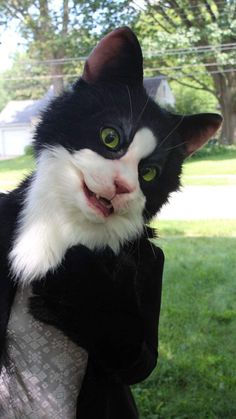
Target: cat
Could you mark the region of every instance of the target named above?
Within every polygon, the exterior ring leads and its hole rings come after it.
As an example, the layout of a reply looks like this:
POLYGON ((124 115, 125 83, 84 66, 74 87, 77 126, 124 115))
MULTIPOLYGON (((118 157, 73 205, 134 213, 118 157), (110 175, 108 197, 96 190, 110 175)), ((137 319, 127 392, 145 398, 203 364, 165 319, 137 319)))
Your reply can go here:
POLYGON ((167 201, 170 193, 178 189, 183 161, 206 142, 221 125, 222 118, 216 114, 177 115, 160 108, 147 94, 143 86, 143 61, 141 47, 134 33, 127 26, 115 30, 104 37, 95 48, 86 61, 82 75, 72 88, 53 100, 43 113, 34 135, 34 147, 36 158, 36 170, 13 191, 0 197, 1 230, 0 235, 1 278, 0 283, 0 329, 1 379, 0 417, 39 418, 43 417, 100 419, 137 418, 138 413, 128 385, 144 380, 156 365, 162 275, 164 260, 163 252, 149 241, 155 235, 147 224, 167 201))

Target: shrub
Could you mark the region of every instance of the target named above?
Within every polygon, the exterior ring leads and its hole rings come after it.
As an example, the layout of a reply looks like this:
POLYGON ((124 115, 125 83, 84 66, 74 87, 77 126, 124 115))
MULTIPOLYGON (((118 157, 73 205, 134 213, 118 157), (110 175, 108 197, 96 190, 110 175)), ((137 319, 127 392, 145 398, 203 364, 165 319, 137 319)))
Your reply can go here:
POLYGON ((24 150, 24 154, 27 156, 34 156, 34 150, 32 144, 25 146, 24 150))
POLYGON ((191 156, 192 159, 197 158, 197 159, 201 158, 214 157, 220 156, 225 157, 229 157, 232 153, 236 151, 236 147, 234 146, 228 146, 220 144, 219 143, 217 139, 212 139, 203 147, 191 156))

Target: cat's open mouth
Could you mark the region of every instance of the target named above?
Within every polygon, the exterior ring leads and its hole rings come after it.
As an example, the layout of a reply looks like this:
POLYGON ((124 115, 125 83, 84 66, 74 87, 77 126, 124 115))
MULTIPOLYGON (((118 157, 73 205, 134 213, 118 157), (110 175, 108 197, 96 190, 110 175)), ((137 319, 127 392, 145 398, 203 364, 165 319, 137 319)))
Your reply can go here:
POLYGON ((96 208, 99 212, 103 214, 103 216, 107 217, 113 213, 114 211, 114 209, 112 203, 107 199, 97 194, 90 190, 84 182, 83 188, 84 190, 85 195, 88 200, 90 205, 96 208))

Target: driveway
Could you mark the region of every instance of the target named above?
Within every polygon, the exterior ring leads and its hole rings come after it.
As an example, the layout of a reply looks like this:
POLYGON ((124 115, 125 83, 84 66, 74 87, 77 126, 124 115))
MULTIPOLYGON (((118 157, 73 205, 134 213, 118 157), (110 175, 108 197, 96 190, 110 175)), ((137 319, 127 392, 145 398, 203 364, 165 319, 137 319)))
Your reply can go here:
POLYGON ((180 192, 174 193, 172 194, 168 204, 164 206, 157 216, 158 219, 175 220, 211 219, 236 219, 236 186, 188 186, 182 188, 180 192))

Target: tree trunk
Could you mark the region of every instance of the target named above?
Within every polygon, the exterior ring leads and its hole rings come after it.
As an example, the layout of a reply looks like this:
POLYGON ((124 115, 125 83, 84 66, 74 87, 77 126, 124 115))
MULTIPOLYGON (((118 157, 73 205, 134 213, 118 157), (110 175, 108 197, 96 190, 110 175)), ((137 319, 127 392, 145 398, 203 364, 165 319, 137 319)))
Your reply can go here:
POLYGON ((229 145, 236 144, 236 109, 233 105, 232 107, 232 103, 227 97, 227 91, 224 98, 220 99, 221 111, 224 119, 221 133, 220 142, 223 144, 227 144, 229 145))
POLYGON ((53 63, 51 67, 52 84, 53 86, 54 93, 56 96, 60 94, 63 90, 64 86, 63 77, 63 72, 62 65, 53 63))
POLYGON ((223 144, 227 144, 229 145, 236 144, 236 74, 231 72, 223 74, 217 74, 213 77, 222 115, 224 119, 221 133, 220 142, 223 144))
MULTIPOLYGON (((43 52, 44 58, 51 60, 54 60, 60 58, 64 58, 65 51, 64 50, 64 46, 60 44, 60 47, 55 47, 56 44, 53 43, 53 39, 51 39, 51 35, 55 30, 49 9, 50 1, 48 0, 39 0, 40 9, 40 22, 42 30, 35 32, 35 37, 41 44, 46 46, 43 52)), ((52 83, 55 95, 59 95, 63 90, 63 65, 52 61, 51 68, 51 75, 52 83)), ((62 35, 63 39, 66 37, 68 29, 69 12, 68 5, 68 0, 63 0, 62 19, 63 26, 62 27, 62 35)))

